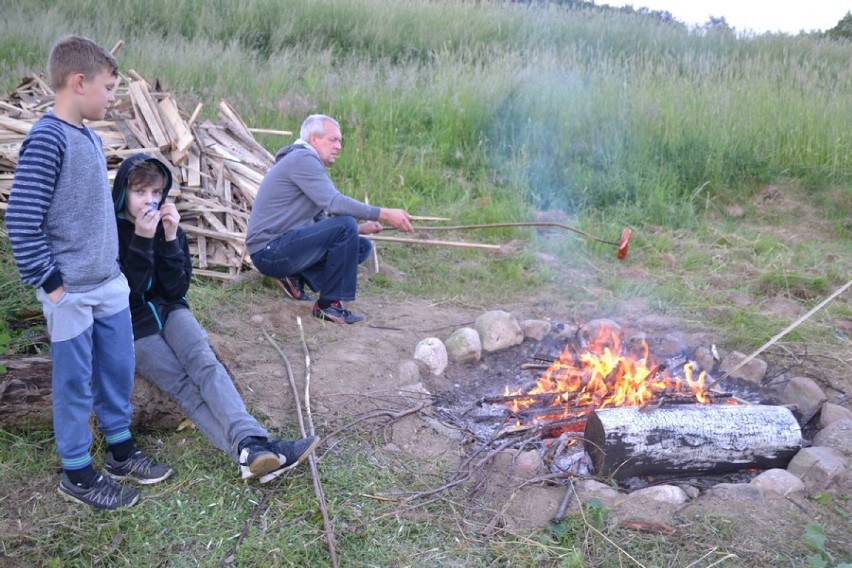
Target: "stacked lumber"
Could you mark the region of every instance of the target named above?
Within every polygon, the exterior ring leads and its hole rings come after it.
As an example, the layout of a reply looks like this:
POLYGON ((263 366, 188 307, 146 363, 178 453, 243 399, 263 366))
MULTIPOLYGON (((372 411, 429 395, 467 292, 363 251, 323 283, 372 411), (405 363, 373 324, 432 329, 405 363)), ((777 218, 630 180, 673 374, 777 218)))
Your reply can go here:
MULTIPOLYGON (((223 279, 235 279, 251 262, 244 246, 248 219, 259 185, 275 158, 253 138, 252 132, 261 130, 248 128, 229 104, 222 100, 217 109, 218 123, 208 120, 197 122, 202 104, 188 115, 173 96, 157 82, 151 84, 132 69, 127 76, 122 76, 116 89, 116 99, 105 120, 87 123, 102 139, 111 181, 122 159, 131 154, 142 152, 158 158, 171 168, 175 185, 170 192, 181 215, 181 226, 187 233, 196 274, 223 279)), ((34 123, 53 106, 54 93, 41 77, 29 74, 11 93, 0 99, 0 211, 5 211, 21 144, 34 123)), ((260 132, 291 135, 290 132, 264 130, 260 132)))

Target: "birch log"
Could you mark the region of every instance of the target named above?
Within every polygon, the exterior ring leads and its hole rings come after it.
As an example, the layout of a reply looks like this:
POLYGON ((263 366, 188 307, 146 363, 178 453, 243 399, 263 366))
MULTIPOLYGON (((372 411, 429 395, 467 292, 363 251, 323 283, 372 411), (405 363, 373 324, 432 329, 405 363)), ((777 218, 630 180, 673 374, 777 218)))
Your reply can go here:
POLYGON ((767 469, 785 466, 802 446, 801 428, 789 409, 779 406, 710 404, 664 407, 645 413, 637 407, 626 407, 598 410, 590 413, 584 430, 585 448, 591 457, 597 474, 619 480, 634 476, 684 474, 716 474, 748 469, 767 469))

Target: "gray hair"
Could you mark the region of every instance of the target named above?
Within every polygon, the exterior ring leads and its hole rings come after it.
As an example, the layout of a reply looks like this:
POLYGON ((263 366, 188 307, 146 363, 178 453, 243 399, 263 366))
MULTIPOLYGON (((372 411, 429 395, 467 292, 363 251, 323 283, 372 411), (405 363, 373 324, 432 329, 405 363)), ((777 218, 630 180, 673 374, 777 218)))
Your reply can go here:
POLYGON ((340 129, 338 122, 334 119, 326 115, 320 114, 314 114, 307 117, 303 122, 300 129, 300 139, 308 142, 311 135, 316 135, 321 136, 325 134, 326 126, 326 120, 332 124, 337 128, 340 129))

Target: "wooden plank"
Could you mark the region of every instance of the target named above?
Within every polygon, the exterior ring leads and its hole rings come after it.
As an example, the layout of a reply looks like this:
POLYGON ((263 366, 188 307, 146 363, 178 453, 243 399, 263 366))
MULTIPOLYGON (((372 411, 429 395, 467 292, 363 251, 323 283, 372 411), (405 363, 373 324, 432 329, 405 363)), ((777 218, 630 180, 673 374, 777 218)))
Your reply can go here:
POLYGON ((114 124, 116 128, 124 137, 125 143, 128 148, 134 149, 139 149, 143 147, 138 140, 129 127, 126 120, 116 120, 114 124))
POLYGON ((172 97, 168 97, 160 101, 159 105, 162 116, 168 124, 170 123, 176 135, 175 148, 182 153, 186 152, 195 139, 187 124, 181 117, 175 101, 172 97))
POLYGON ((154 139, 155 144, 162 149, 166 149, 170 148, 171 142, 164 132, 164 128, 159 119, 159 113, 154 110, 156 106, 151 98, 145 83, 137 80, 130 83, 130 92, 135 106, 139 112, 154 139))
POLYGON ((29 121, 16 119, 5 115, 0 115, 0 126, 8 130, 22 134, 28 134, 32 128, 34 123, 29 121))
MULTIPOLYGON (((225 178, 223 181, 223 196, 224 204, 229 210, 233 204, 232 199, 231 182, 225 178)), ((234 232, 234 220, 232 215, 228 213, 225 213, 225 222, 226 230, 230 232, 234 232)))
POLYGON ((188 159, 186 167, 187 175, 185 182, 188 186, 195 187, 199 187, 201 184, 201 156, 197 144, 193 144, 189 149, 188 159))

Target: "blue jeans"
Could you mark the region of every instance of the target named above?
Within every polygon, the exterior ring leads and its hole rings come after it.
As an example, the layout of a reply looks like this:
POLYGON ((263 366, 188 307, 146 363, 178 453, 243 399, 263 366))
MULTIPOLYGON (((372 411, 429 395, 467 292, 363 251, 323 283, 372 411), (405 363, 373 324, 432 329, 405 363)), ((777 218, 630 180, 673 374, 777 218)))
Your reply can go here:
POLYGON ((288 231, 251 256, 252 262, 262 274, 277 278, 300 275, 312 289, 319 292, 322 299, 332 301, 351 301, 355 299, 357 284, 357 266, 369 257, 373 246, 370 240, 359 236, 357 220, 350 216, 337 216, 320 221, 309 226, 288 231))

